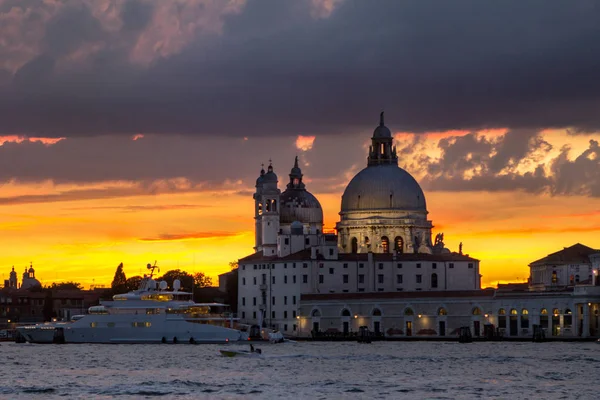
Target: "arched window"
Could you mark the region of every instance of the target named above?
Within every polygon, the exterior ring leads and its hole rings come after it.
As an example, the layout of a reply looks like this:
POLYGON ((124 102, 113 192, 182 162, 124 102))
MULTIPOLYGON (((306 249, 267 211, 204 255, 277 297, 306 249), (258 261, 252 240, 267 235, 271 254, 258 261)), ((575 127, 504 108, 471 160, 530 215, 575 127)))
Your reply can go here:
POLYGON ((558 279, 557 272, 555 271, 553 271, 551 277, 551 283, 555 284, 558 283, 558 279))
POLYGON ((481 309, 479 307, 475 307, 472 312, 473 315, 481 315, 481 309))
POLYGON ((510 310, 510 314, 512 315, 516 315, 518 314, 517 310, 513 308, 513 309, 510 310))
POLYGON ((506 315, 506 312, 504 308, 500 308, 498 312, 499 315, 506 315))
POLYGON ((277 204, 276 200, 272 200, 272 211, 275 212, 277 211, 277 204))
POLYGON ((524 315, 528 315, 529 313, 527 309, 522 309, 522 310, 521 314, 524 315))
POLYGON ((560 310, 556 308, 554 308, 552 313, 556 316, 560 314, 560 310))
POLYGON ((344 317, 350 317, 351 315, 350 311, 348 309, 344 309, 341 314, 344 317))
POLYGON ((353 237, 351 240, 351 253, 356 254, 358 251, 358 241, 356 237, 353 237))
POLYGON ((387 236, 383 236, 381 239, 382 251, 384 253, 389 253, 389 240, 387 236))
POLYGON ((542 308, 540 312, 541 315, 547 315, 548 313, 547 309, 546 308, 542 308))
POLYGON ((380 309, 376 308, 372 311, 372 315, 375 316, 381 316, 382 314, 380 309))
POLYGON ((318 309, 314 309, 311 313, 311 316, 314 317, 320 317, 321 315, 320 311, 318 309))
POLYGON ((564 313, 566 315, 571 315, 572 313, 573 312, 569 309, 566 309, 564 313))
POLYGON ((433 288, 437 288, 438 286, 438 278, 436 273, 432 273, 431 276, 431 287, 433 288))
POLYGON ((398 236, 397 236, 394 241, 395 245, 394 249, 396 253, 403 253, 403 241, 402 237, 398 236))
POLYGON ((370 242, 369 238, 365 236, 364 240, 364 244, 368 246, 370 243, 370 242))
POLYGON ((440 307, 438 310, 438 315, 442 316, 446 316, 447 315, 447 311, 444 307, 440 307))
POLYGON ((575 277, 575 283, 579 283, 580 281, 580 275, 576 274, 575 277))
POLYGON ((410 308, 406 308, 404 312, 404 315, 407 316, 412 316, 414 315, 414 311, 410 308))

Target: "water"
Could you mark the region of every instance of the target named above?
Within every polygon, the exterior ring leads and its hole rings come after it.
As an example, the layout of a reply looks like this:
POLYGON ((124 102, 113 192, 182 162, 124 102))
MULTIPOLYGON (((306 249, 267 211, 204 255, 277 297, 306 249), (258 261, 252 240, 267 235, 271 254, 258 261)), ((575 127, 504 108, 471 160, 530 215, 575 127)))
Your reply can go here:
POLYGON ((217 352, 221 348, 243 348, 238 345, 42 345, 3 343, 0 347, 0 398, 175 398, 179 399, 216 398, 221 399, 260 398, 361 399, 365 398, 456 399, 572 399, 596 399, 600 397, 600 345, 593 343, 482 343, 462 344, 446 342, 385 342, 369 344, 300 342, 295 344, 258 344, 265 354, 262 358, 224 358, 217 352))

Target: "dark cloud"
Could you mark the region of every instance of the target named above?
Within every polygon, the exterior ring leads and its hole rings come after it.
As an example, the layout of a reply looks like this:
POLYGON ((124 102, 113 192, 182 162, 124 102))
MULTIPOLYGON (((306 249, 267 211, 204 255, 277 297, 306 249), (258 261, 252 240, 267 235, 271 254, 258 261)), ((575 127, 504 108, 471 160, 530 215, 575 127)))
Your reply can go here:
POLYGON ((574 132, 599 130, 600 81, 596 76, 600 66, 600 8, 592 1, 509 1, 492 3, 470 0, 449 2, 393 1, 380 2, 344 1, 328 16, 316 15, 309 2, 251 1, 235 12, 227 11, 225 2, 212 3, 224 8, 216 11, 205 1, 178 13, 166 2, 146 2, 138 0, 108 11, 89 10, 97 3, 71 1, 48 19, 40 11, 41 36, 27 42, 38 55, 24 64, 10 61, 26 57, 20 46, 11 46, 5 68, 20 65, 13 80, 0 91, 0 132, 52 136, 81 136, 108 133, 140 133, 264 136, 355 132, 371 126, 380 108, 388 111, 389 125, 397 130, 415 131, 504 127, 536 130, 551 127, 572 127, 574 132), (199 25, 193 34, 173 33, 174 27, 188 26, 190 14, 199 25), (104 21, 111 12, 119 16, 122 25, 104 21))
POLYGON ((140 241, 148 242, 165 241, 175 241, 192 240, 207 239, 222 238, 238 236, 241 232, 233 232, 211 231, 205 232, 184 233, 178 234, 160 234, 156 237, 140 238, 140 241))

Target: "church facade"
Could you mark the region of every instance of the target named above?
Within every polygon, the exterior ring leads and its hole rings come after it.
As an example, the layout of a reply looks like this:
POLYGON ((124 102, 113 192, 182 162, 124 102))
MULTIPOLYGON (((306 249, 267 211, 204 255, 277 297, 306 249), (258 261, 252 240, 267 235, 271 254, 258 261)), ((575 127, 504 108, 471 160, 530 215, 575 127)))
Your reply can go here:
POLYGON ((483 334, 484 326, 492 325, 506 336, 529 336, 533 325, 540 325, 554 336, 589 336, 598 334, 600 251, 579 244, 531 264, 532 276, 529 284, 502 285, 497 289, 481 289, 479 260, 462 253, 462 248, 453 253, 443 245, 443 234, 438 234, 432 242, 432 221, 428 220, 428 213, 424 193, 415 179, 399 165, 391 131, 385 126, 382 112, 379 124, 373 132, 366 167, 351 180, 342 195, 339 221, 336 226, 337 235, 323 233, 323 212, 318 199, 307 190, 296 158, 284 191, 280 191, 273 165, 260 171, 254 196, 255 210, 255 253, 239 260, 238 314, 244 322, 278 329, 291 336, 309 337, 317 332, 356 332, 362 326, 389 336, 453 336, 461 326, 469 326, 476 336, 483 334))

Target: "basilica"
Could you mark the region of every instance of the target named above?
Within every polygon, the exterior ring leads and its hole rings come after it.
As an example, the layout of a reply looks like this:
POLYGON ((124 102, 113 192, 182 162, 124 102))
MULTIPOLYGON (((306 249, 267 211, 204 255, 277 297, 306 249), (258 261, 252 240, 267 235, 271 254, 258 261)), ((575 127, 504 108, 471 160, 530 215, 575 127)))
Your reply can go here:
POLYGON ((443 234, 438 233, 432 242, 432 221, 428 219, 427 203, 422 189, 410 173, 399 167, 393 136, 385 124, 382 112, 379 123, 373 132, 366 165, 348 184, 341 198, 340 220, 336 225, 336 234, 323 233, 323 211, 317 198, 307 190, 297 156, 289 174, 289 180, 283 192, 279 189, 279 179, 272 164, 260 171, 254 195, 255 252, 238 261, 238 313, 244 322, 281 330, 288 336, 309 337, 324 332, 350 334, 363 327, 387 337, 440 337, 456 335, 460 327, 468 325, 475 336, 481 336, 491 326, 496 334, 510 337, 526 337, 531 335, 533 326, 538 325, 551 337, 586 337, 599 335, 600 283, 600 251, 578 243, 530 264, 532 271, 529 283, 505 285, 495 289, 482 289, 479 260, 462 253, 462 245, 456 252, 445 248, 443 234))

